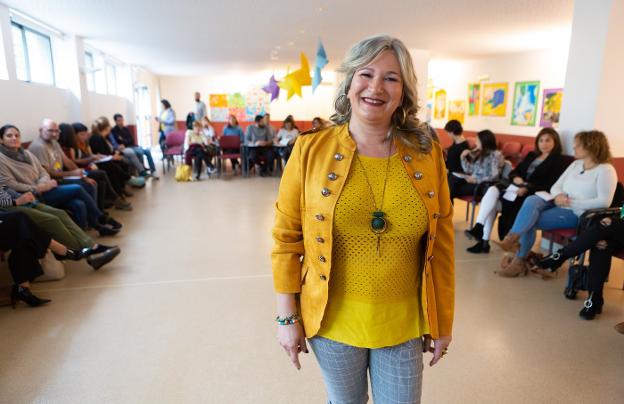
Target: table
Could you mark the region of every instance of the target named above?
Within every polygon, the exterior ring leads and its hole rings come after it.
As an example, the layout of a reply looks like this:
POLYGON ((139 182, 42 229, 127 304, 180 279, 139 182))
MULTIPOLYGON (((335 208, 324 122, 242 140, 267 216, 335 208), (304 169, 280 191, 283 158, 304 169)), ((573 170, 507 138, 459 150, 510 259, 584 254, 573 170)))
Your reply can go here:
MULTIPOLYGON (((242 166, 243 176, 248 177, 250 168, 249 165, 249 150, 254 148, 263 147, 265 146, 258 146, 254 144, 241 144, 241 162, 242 166)), ((282 161, 279 151, 288 147, 288 145, 277 145, 273 144, 272 147, 275 153, 275 157, 277 157, 279 174, 281 175, 282 171, 282 161)))

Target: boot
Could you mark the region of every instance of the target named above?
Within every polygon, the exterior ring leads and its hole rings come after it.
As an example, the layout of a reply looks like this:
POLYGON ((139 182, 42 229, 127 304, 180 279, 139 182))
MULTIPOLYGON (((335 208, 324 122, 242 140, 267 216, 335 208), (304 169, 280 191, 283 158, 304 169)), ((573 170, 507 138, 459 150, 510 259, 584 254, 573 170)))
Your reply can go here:
POLYGON ((519 234, 512 233, 508 233, 502 241, 498 242, 493 242, 496 244, 502 249, 507 252, 516 252, 519 248, 519 238, 520 238, 519 234))
POLYGON ((624 334, 624 322, 623 322, 615 325, 615 330, 621 334, 624 334))
POLYGON ((471 247, 467 248, 467 251, 471 253, 477 254, 482 253, 489 253, 490 249, 489 241, 487 240, 478 240, 476 244, 471 247))
POLYGON ((512 261, 507 267, 496 272, 499 276, 504 277, 516 277, 520 275, 526 275, 528 271, 527 262, 526 264, 526 259, 515 256, 512 261))
POLYGON ((547 270, 550 272, 554 272, 564 263, 567 258, 561 254, 562 250, 560 250, 554 253, 547 256, 536 262, 536 264, 539 268, 547 270))
POLYGON ((470 240, 474 239, 477 240, 481 240, 483 236, 483 224, 479 223, 476 223, 472 229, 465 230, 464 233, 470 240))
POLYGON ((589 295, 587 299, 584 303, 584 307, 579 313, 580 317, 586 320, 593 320, 597 314, 601 314, 604 301, 602 294, 598 294, 594 292, 589 292, 589 295))

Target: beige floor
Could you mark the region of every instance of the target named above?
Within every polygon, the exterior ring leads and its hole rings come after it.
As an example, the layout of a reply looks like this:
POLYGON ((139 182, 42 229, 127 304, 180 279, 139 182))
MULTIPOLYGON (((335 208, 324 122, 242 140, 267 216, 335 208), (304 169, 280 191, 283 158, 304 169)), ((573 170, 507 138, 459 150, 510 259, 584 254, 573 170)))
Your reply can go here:
MULTIPOLYGON (((245 179, 231 178, 181 184, 171 181, 172 174, 136 193, 133 213, 114 213, 127 226, 121 235, 105 242, 120 244, 123 254, 112 264, 95 273, 82 263, 69 266, 66 280, 35 285, 36 294, 54 299, 47 307, 32 310, 21 304, 16 311, 0 307, 0 403, 324 403, 324 388, 313 356, 304 357, 302 371, 295 371, 274 340, 274 309, 269 257, 272 208, 279 180, 264 178, 245 179)), ((579 321, 580 302, 565 300, 562 295, 564 276, 552 282, 534 278, 502 279, 494 275, 500 253, 473 257, 464 251, 468 243, 463 234, 463 205, 457 211, 457 305, 454 341, 446 360, 425 372, 423 403, 624 403, 624 337, 613 330, 614 324, 624 320, 624 294, 613 280, 608 287, 604 314, 594 322, 579 321)))

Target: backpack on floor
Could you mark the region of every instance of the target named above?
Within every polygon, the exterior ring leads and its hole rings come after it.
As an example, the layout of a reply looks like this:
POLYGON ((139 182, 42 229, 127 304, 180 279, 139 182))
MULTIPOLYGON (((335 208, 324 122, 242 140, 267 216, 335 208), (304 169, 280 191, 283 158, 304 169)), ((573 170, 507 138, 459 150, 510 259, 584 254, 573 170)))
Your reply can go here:
POLYGON ((192 167, 189 165, 184 164, 176 166, 175 180, 179 182, 186 182, 191 181, 192 177, 192 167))

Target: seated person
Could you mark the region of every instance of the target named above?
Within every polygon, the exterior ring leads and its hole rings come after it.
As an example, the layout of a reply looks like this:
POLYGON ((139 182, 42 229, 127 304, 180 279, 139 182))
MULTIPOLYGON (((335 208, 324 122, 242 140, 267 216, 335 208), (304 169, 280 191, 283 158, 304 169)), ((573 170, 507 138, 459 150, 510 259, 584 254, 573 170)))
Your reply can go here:
MULTIPOLYGON (((124 198, 123 194, 119 194, 115 189, 106 171, 99 169, 95 164, 91 163, 82 164, 75 160, 76 138, 76 134, 72 125, 65 123, 59 124, 60 134, 58 142, 62 149, 66 159, 70 161, 85 172, 87 177, 94 179, 97 183, 98 190, 97 194, 98 200, 98 207, 102 210, 110 207, 114 207, 119 210, 132 211, 132 205, 124 198)), ((95 157, 91 162, 98 160, 95 157)))
POLYGON ((4 185, 20 193, 31 192, 51 206, 70 210, 75 221, 81 228, 86 229, 88 226, 96 230, 102 235, 113 235, 119 232, 120 224, 109 216, 104 215, 98 208, 92 197, 79 185, 74 184, 60 185, 51 178, 34 155, 21 147, 21 135, 18 129, 12 125, 5 125, 0 130, 0 177, 2 181, 0 185, 4 185))
POLYGON ((446 123, 444 129, 445 131, 453 141, 452 145, 446 149, 446 166, 450 176, 451 172, 464 173, 461 163, 461 159, 460 157, 462 153, 470 148, 468 143, 463 134, 463 129, 461 123, 456 120, 451 120, 446 123))
POLYGON ((490 249, 489 240, 498 211, 502 213, 498 221, 499 238, 502 240, 508 232, 516 217, 519 210, 527 196, 533 195, 536 191, 548 191, 561 175, 566 167, 562 152, 561 142, 558 133, 553 128, 545 128, 540 131, 535 140, 535 151, 530 152, 516 168, 509 173, 508 179, 489 187, 481 201, 475 225, 472 229, 465 231, 466 235, 477 240, 475 245, 466 250, 472 253, 487 253, 490 249), (518 188, 513 202, 502 197, 510 182, 518 188))
POLYGON ((617 175, 613 166, 609 163, 611 156, 608 142, 604 133, 597 131, 578 132, 574 140, 574 152, 576 160, 565 171, 550 190, 550 196, 554 199, 546 200, 539 196, 533 195, 526 198, 521 207, 510 231, 499 245, 506 251, 515 253, 513 261, 497 274, 504 277, 514 277, 525 273, 529 270, 526 259, 534 244, 537 230, 549 230, 576 227, 580 217, 587 209, 606 208, 611 204, 617 184, 617 175))
POLYGON ((278 149, 280 157, 284 159, 285 164, 287 163, 289 158, 292 151, 293 146, 298 135, 299 131, 296 127, 293 117, 289 115, 283 122, 283 126, 278 132, 275 139, 275 144, 282 146, 278 149))
MULTIPOLYGON (((54 121, 47 118, 43 120, 39 129, 39 136, 32 141, 28 149, 31 153, 35 155, 50 177, 55 180, 60 184, 77 184, 81 186, 92 196, 95 201, 98 201, 97 182, 85 175, 84 171, 77 166, 64 153, 58 142, 60 132, 58 124, 54 121)), ((98 205, 101 210, 104 206, 98 205)))
MULTIPOLYGON (((41 230, 66 248, 70 249, 72 259, 78 259, 87 258, 87 263, 96 270, 111 261, 120 253, 120 249, 115 246, 111 247, 96 243, 75 224, 63 210, 56 209, 37 202, 32 193, 19 194, 11 190, 0 188, 0 213, 12 213, 25 215, 41 230)), ((57 252, 61 255, 67 254, 57 252)))
MULTIPOLYGON (((496 148, 496 141, 494 133, 488 130, 484 130, 477 133, 476 144, 475 150, 472 151, 467 149, 460 154, 461 165, 464 173, 452 173, 449 177, 449 185, 451 201, 455 198, 462 196, 473 195, 478 185, 487 182, 497 181, 501 174, 504 162, 502 154, 496 148)), ((484 188, 481 192, 485 192, 484 188)))
POLYGON ((131 150, 134 152, 141 163, 146 159, 148 163, 149 169, 152 176, 155 176, 156 169, 150 149, 141 147, 136 144, 134 137, 124 123, 124 117, 118 113, 114 115, 115 126, 112 129, 112 135, 119 145, 131 150))
POLYGON ((537 262, 539 269, 535 271, 549 277, 568 259, 575 257, 590 249, 589 264, 587 275, 587 281, 588 297, 579 313, 580 317, 587 320, 593 320, 596 315, 601 313, 604 302, 603 293, 603 287, 609 275, 612 255, 624 248, 624 221, 620 218, 613 219, 608 217, 594 224, 588 229, 580 233, 576 239, 563 248, 537 262))
POLYGON ((329 125, 326 121, 319 117, 314 117, 312 121, 312 130, 318 130, 326 128, 329 125))
POLYGON ((215 170, 212 160, 215 154, 216 149, 212 140, 205 135, 203 131, 202 123, 198 121, 194 121, 192 125, 193 129, 186 132, 184 148, 185 148, 185 164, 192 166, 194 160, 195 160, 196 170, 196 179, 199 180, 201 176, 202 162, 206 163, 209 176, 213 174, 215 170))
POLYGON ((264 176, 272 172, 274 160, 273 149, 273 137, 269 128, 265 124, 263 115, 257 115, 254 120, 254 124, 249 126, 248 126, 245 138, 245 144, 249 146, 249 158, 251 165, 255 165, 261 176, 264 176), (266 164, 262 165, 262 158, 264 158, 266 164))
POLYGON ((113 136, 109 136, 111 132, 111 127, 107 117, 100 117, 94 121, 91 128, 92 130, 89 139, 89 145, 93 153, 107 156, 111 156, 116 165, 122 168, 131 177, 128 181, 128 184, 137 188, 141 188, 145 186, 145 180, 131 175, 144 168, 139 162, 135 154, 130 149, 130 153, 124 151, 119 148, 115 148, 110 141, 113 136))

